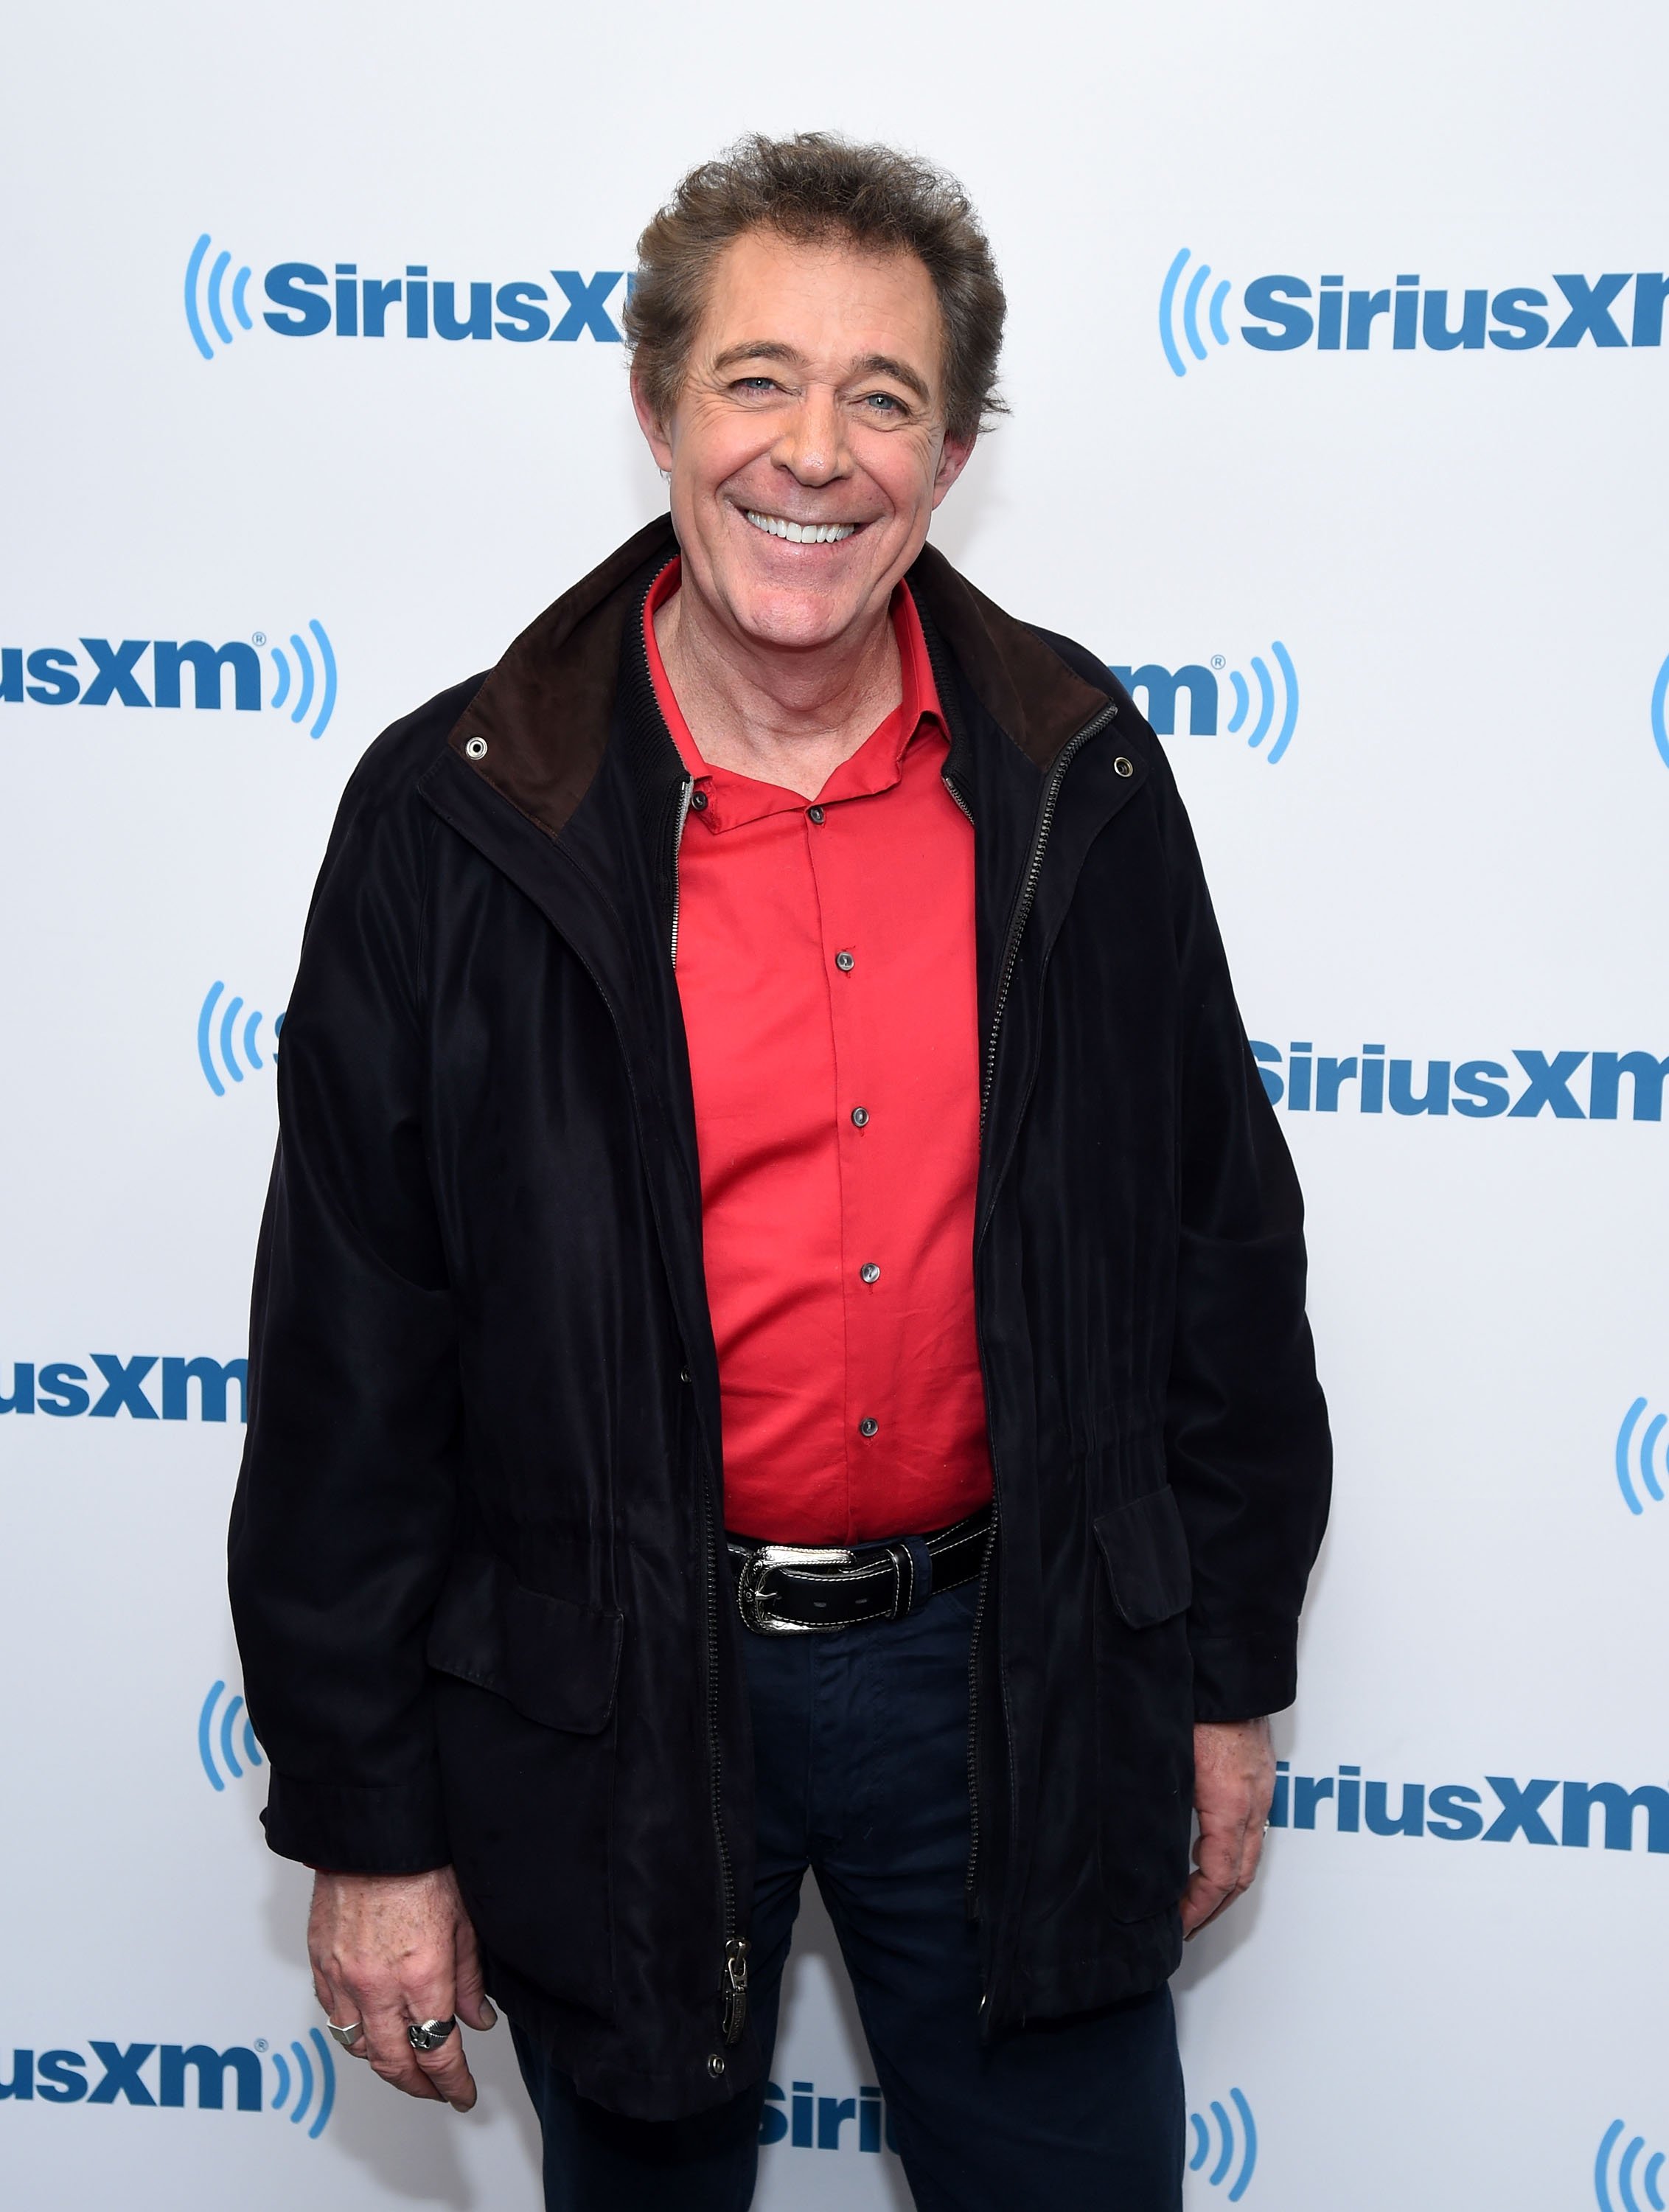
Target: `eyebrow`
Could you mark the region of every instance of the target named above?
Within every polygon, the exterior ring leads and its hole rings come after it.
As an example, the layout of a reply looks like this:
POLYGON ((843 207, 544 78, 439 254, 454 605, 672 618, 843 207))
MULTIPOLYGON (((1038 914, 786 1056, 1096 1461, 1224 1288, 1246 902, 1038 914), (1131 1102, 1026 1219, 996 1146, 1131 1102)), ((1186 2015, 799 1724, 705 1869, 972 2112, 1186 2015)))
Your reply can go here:
MULTIPOLYGON (((919 373, 894 357, 873 352, 853 363, 851 374, 859 377, 878 374, 892 377, 915 394, 924 404, 931 404, 932 393, 919 373)), ((724 350, 713 362, 713 372, 721 372, 746 360, 767 360, 801 365, 804 358, 785 342, 763 340, 737 344, 724 350)))

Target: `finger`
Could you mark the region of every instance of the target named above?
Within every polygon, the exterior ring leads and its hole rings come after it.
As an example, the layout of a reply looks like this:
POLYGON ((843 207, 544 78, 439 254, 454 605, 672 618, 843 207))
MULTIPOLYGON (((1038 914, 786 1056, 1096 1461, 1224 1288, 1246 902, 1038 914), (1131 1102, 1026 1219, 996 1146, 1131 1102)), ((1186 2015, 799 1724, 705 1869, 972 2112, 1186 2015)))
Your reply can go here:
MULTIPOLYGON (((327 2022, 343 2027, 361 2021, 361 2014, 347 1990, 333 1978, 321 1962, 313 1962, 313 1979, 316 1997, 323 2010, 327 2022)), ((362 2033, 348 2046, 333 2039, 338 2047, 358 2059, 368 2057, 367 2041, 362 2033)))
MULTIPOLYGON (((464 2054, 462 2030, 455 2027, 445 2042, 434 2051, 415 2053, 417 2063, 437 2093, 458 2111, 470 2111, 476 2100, 477 2091, 464 2054)), ((442 2016, 425 2014, 424 2018, 442 2016)))
POLYGON ((1232 1897, 1244 1893, 1254 1879, 1262 1850, 1263 1832, 1261 1820, 1254 1820, 1248 1816, 1236 1821, 1231 1828, 1223 1832, 1219 1838, 1222 1856, 1218 1871, 1227 1881, 1232 1897))
MULTIPOLYGON (((433 2093, 462 2111, 470 2110, 476 2100, 476 2089, 465 2057, 462 2032, 455 2027, 442 2044, 432 2051, 414 2051, 408 2038, 407 2049, 433 2093)), ((453 1959, 449 1955, 443 1965, 436 1960, 426 1972, 405 1979, 404 2008, 407 2025, 456 2017, 458 2000, 453 1959)))
POLYGON ((440 2100, 441 2094, 418 2063, 405 2032, 410 2016, 398 1989, 391 1989, 367 2007, 364 2015, 367 2054, 373 2070, 393 2087, 421 2100, 440 2100))
POLYGON ((458 2016, 474 2030, 485 2031, 495 2025, 498 2014, 485 1993, 482 1966, 473 1927, 467 1918, 460 1918, 456 1929, 456 2009, 458 2016))
POLYGON ((1228 1885, 1197 1870, 1187 1884, 1180 1903, 1185 1939, 1189 1938, 1225 1907, 1234 1893, 1228 1885))
POLYGON ((1224 1896, 1199 1921, 1192 1932, 1196 1935, 1213 1924, 1224 1914, 1236 1900, 1237 1893, 1232 1891, 1224 1896))
POLYGON ((1264 1840, 1262 1823, 1237 1822, 1230 1829, 1200 1832, 1193 1850, 1198 1867, 1184 1893, 1181 1906, 1186 1939, 1212 1922, 1251 1887, 1257 1873, 1264 1840))
POLYGON ((1208 1820, 1200 1827, 1192 1851, 1196 1866, 1183 1895, 1182 1906, 1185 1937, 1192 1936, 1224 1909, 1235 1894, 1241 1856, 1241 1837, 1238 1824, 1225 1829, 1208 1820))
POLYGON ((1240 1878, 1240 1887, 1242 1893, 1250 1887, 1259 1871, 1266 1840, 1265 1824, 1260 1820, 1250 1823, 1244 1838, 1240 1878))

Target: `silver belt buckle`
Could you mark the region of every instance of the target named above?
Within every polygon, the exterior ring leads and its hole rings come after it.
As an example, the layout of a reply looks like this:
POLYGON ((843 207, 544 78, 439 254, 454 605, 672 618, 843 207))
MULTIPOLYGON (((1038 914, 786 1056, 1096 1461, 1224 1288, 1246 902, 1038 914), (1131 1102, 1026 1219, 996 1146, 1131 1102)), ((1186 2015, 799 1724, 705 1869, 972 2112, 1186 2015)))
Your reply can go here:
POLYGON ((778 1618, 764 1611, 763 1582, 777 1566, 844 1568, 851 1565, 855 1553, 847 1547, 814 1547, 762 1544, 750 1555, 738 1577, 737 1600, 742 1619, 749 1628, 762 1634, 820 1633, 823 1625, 778 1618))

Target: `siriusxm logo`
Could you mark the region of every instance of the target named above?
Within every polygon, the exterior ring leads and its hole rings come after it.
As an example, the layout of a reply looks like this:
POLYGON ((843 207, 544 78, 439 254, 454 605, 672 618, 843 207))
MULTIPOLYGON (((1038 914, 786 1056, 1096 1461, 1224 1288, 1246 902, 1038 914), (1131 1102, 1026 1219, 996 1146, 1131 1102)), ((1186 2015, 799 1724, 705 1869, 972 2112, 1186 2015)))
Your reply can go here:
MULTIPOLYGON (((159 1363, 156 1355, 140 1355, 126 1360, 112 1353, 89 1355, 102 1385, 94 1399, 86 1369, 71 1362, 13 1363, 10 1395, 0 1395, 0 1414, 114 1419, 123 1410, 136 1419, 156 1420, 160 1413, 143 1389, 147 1378, 159 1363)), ((241 1358, 222 1363, 206 1356, 161 1358, 161 1419, 168 1422, 191 1419, 194 1405, 198 1419, 224 1423, 228 1418, 228 1385, 237 1384, 239 1422, 246 1422, 247 1362, 241 1358)))
MULTIPOLYGON (((609 301, 624 279, 628 296, 634 279, 622 270, 551 270, 550 283, 432 280, 428 264, 404 264, 402 273, 389 278, 361 274, 355 261, 334 262, 330 270, 311 261, 277 262, 264 273, 264 293, 270 306, 260 317, 266 328, 283 337, 308 338, 331 330, 339 337, 426 339, 572 343, 587 335, 598 343, 621 343, 622 334, 609 311, 609 301)), ((241 264, 226 284, 234 258, 206 233, 198 237, 187 260, 184 294, 185 319, 193 343, 206 361, 256 327, 246 300, 252 269, 241 264)))
MULTIPOLYGON (((1660 348, 1669 280, 1663 272, 1621 272, 1599 275, 1556 274, 1539 285, 1469 288, 1426 287, 1416 273, 1352 289, 1343 274, 1322 274, 1314 283, 1296 274, 1263 274, 1247 284, 1241 294, 1239 337, 1261 353, 1285 353, 1313 345, 1318 351, 1415 351, 1574 349, 1589 340, 1595 348, 1660 348)), ((1194 258, 1186 246, 1175 254, 1161 283, 1158 319, 1162 347, 1171 370, 1179 378, 1235 337, 1226 316, 1234 286, 1194 258)))
POLYGON ((1624 1079, 1628 1080, 1629 1117, 1636 1121, 1660 1121, 1669 1060, 1645 1050, 1614 1051, 1511 1049, 1517 1070, 1493 1059, 1388 1060, 1384 1044, 1366 1043, 1356 1055, 1315 1055, 1310 1041, 1294 1041, 1286 1052, 1263 1040, 1250 1043, 1269 1100, 1291 1112, 1336 1113, 1343 1109, 1373 1115, 1421 1115, 1535 1119, 1545 1111, 1557 1120, 1618 1120, 1624 1079), (1585 1107, 1573 1089, 1587 1063, 1585 1107))
POLYGON ((812 2081, 794 2081, 789 2097, 774 2081, 767 2082, 758 2139, 762 2147, 785 2142, 787 2148, 879 2154, 883 2148, 895 2154, 898 2148, 891 2118, 877 2086, 863 2085, 854 2096, 819 2095, 812 2081), (843 2142, 842 2130, 851 2124, 853 2132, 843 2142))
POLYGON ((270 646, 265 631, 254 631, 250 642, 126 639, 114 646, 107 638, 86 636, 79 641, 90 667, 70 647, 0 647, 0 702, 61 707, 79 702, 82 707, 179 709, 182 705, 182 672, 189 666, 191 678, 191 705, 196 709, 218 711, 224 705, 225 678, 230 675, 234 709, 254 713, 262 710, 263 675, 258 649, 267 647, 274 669, 270 709, 288 709, 288 720, 298 727, 312 715, 308 735, 320 738, 333 716, 337 694, 337 666, 331 641, 316 618, 306 624, 312 643, 299 632, 290 635, 289 651, 270 646), (148 651, 151 657, 149 695, 140 680, 139 663, 148 651))
POLYGON ((246 2112, 280 2112, 316 2142, 329 2122, 335 2098, 335 2068, 325 2038, 317 2027, 309 2029, 306 2042, 292 2040, 287 2056, 258 2038, 252 2046, 114 2042, 93 2038, 88 2045, 92 2059, 76 2049, 13 2048, 10 2080, 0 2081, 0 2099, 60 2105, 79 2104, 222 2111, 230 2108, 246 2112), (271 2067, 271 2095, 264 2097, 266 2065, 271 2067), (191 2076, 192 2094, 188 2102, 187 2075, 191 2076))
POLYGON ((1522 1783, 1507 1776, 1484 1777, 1498 1811, 1471 1784, 1401 1783, 1394 1809, 1388 1784, 1363 1778, 1361 1765, 1341 1763, 1336 1772, 1317 1776, 1293 1773, 1288 1761, 1279 1761, 1270 1818, 1271 1827, 1315 1831, 1323 1807, 1332 1815, 1320 1825, 1337 1833, 1464 1841, 1510 1842, 1520 1837, 1527 1844, 1587 1849, 1593 1841, 1594 1814, 1600 1814, 1603 1847, 1609 1851, 1631 1851, 1640 1828, 1636 1817, 1642 1814, 1648 1853, 1669 1854, 1669 1789, 1648 1783, 1630 1791, 1620 1784, 1536 1778, 1522 1783), (1550 1824, 1555 1792, 1559 1793, 1557 1834, 1550 1824))
POLYGON ((1648 1399, 1641 1396, 1632 1402, 1623 1419, 1617 1436, 1614 1455, 1614 1469, 1621 1494, 1631 1514, 1640 1516, 1644 1510, 1636 1487, 1636 1478, 1654 1503, 1665 1501, 1664 1478, 1669 1475, 1669 1460, 1661 1473, 1654 1463, 1654 1454, 1669 1419, 1664 1413, 1654 1413, 1641 1428, 1642 1417, 1648 1413, 1648 1399))
MULTIPOLYGON (((1627 2131, 1623 2120, 1614 2120, 1602 2136, 1594 2166, 1594 2192, 1599 2212, 1643 2212, 1635 2190, 1636 2169, 1646 2148, 1645 2137, 1635 2135, 1624 2145, 1622 2141, 1627 2131)), ((1665 2152, 1652 2153, 1639 2176, 1646 2203, 1655 2212, 1666 2212, 1660 2179, 1666 2163, 1665 2152)))
POLYGON ((251 1770, 264 1763, 240 1693, 231 1696, 222 1707, 220 1702, 228 1687, 223 1680, 215 1680, 203 1702, 197 1718, 197 1738, 199 1759, 209 1783, 217 1794, 225 1791, 227 1777, 242 1780, 246 1771, 238 1756, 238 1743, 251 1770))
MULTIPOLYGON (((1278 763, 1285 754, 1296 728, 1299 708, 1299 689, 1294 665, 1285 645, 1275 640, 1270 648, 1278 675, 1273 676, 1261 655, 1251 654, 1247 664, 1258 691, 1254 717, 1251 685, 1238 668, 1227 671, 1233 702, 1226 724, 1229 733, 1237 735, 1245 728, 1247 746, 1256 751, 1275 729, 1274 740, 1263 757, 1270 764, 1278 763)), ((1227 666, 1224 655, 1212 655, 1210 665, 1189 662, 1173 670, 1151 662, 1135 666, 1111 664, 1111 672, 1133 696, 1140 691, 1146 718, 1157 735, 1168 737, 1175 732, 1178 693, 1187 692, 1190 735, 1215 735, 1218 732, 1220 704, 1218 673, 1227 666)))
POLYGON ((1208 2106, 1214 2128, 1197 2111, 1188 2115, 1193 2148, 1187 2162, 1189 2171, 1199 2172, 1206 2167, 1208 2158, 1213 2161, 1205 2178, 1212 2187, 1227 2185, 1227 2202, 1237 2203, 1243 2197, 1253 2179, 1258 2155, 1258 2134, 1249 2103, 1237 2086, 1228 2093, 1233 2114, 1218 2100, 1208 2106))
MULTIPOLYGON (((222 1001, 225 985, 218 980, 212 984, 199 1009, 196 1032, 198 1062, 207 1084, 215 1097, 226 1096, 228 1083, 242 1084, 246 1068, 258 1071, 269 1065, 259 1051, 258 1039, 264 1016, 258 1009, 244 1015, 245 1000, 234 995, 222 1001)), ((284 1019, 282 1012, 272 1023, 273 1042, 270 1049, 275 1057, 284 1019)))

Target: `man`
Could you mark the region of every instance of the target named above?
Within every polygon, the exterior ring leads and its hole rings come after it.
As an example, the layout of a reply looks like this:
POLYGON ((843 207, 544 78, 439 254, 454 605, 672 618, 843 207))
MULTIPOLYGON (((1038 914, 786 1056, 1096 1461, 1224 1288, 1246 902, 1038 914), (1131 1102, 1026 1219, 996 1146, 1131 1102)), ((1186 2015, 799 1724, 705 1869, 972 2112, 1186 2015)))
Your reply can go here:
POLYGON ((1251 1881, 1273 1779, 1265 1715, 1291 1699, 1297 1613, 1326 1510, 1328 1439, 1305 1325, 1299 1193, 1241 1029, 1196 854, 1160 747, 1091 653, 1004 615, 924 542, 992 407, 1004 302, 983 235, 950 181, 901 155, 814 137, 749 143, 691 175, 645 235, 630 320, 636 412, 670 486, 671 510, 541 616, 498 665, 385 732, 349 784, 310 915, 280 1064, 281 1143, 257 1272, 250 1435, 232 1534, 233 1588, 251 1711, 271 1761, 270 1844, 319 1869, 309 1939, 318 1994, 338 2039, 411 2094, 474 2102, 461 2033, 506 2006, 543 2129, 549 2205, 738 2209, 750 2202, 782 1970, 804 1868, 814 1867, 840 1936, 914 2201, 932 2209, 1178 2205, 1183 2112, 1168 1981, 1183 1939, 1251 1881))

